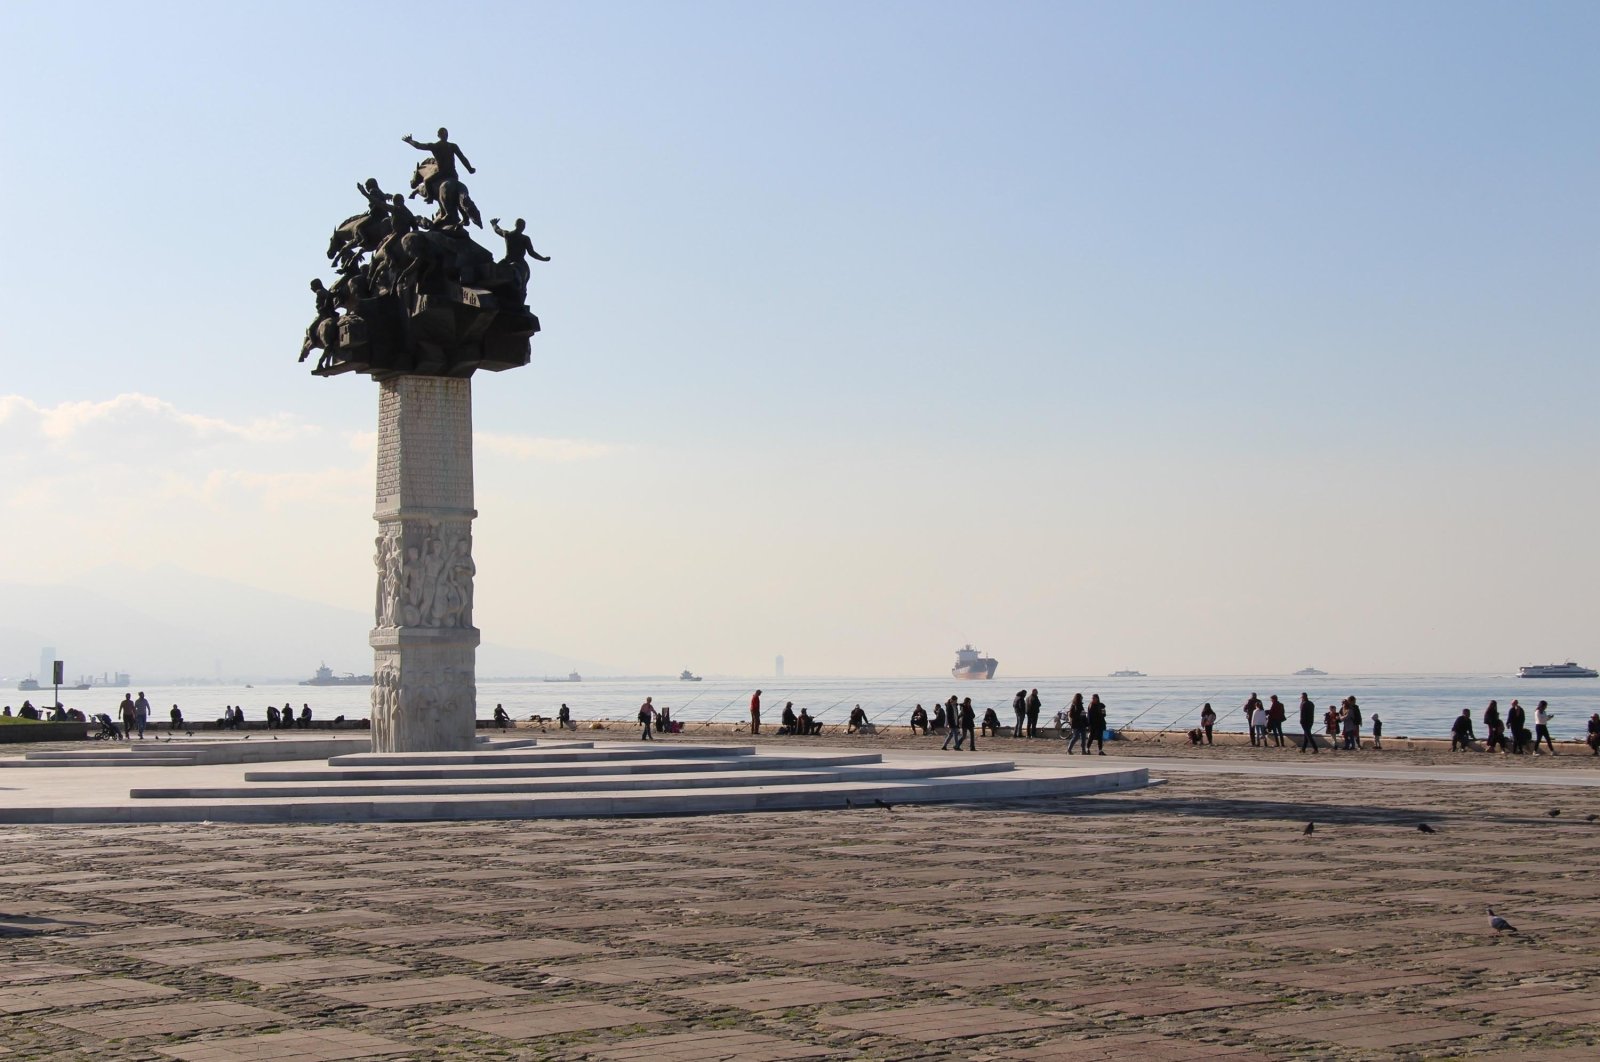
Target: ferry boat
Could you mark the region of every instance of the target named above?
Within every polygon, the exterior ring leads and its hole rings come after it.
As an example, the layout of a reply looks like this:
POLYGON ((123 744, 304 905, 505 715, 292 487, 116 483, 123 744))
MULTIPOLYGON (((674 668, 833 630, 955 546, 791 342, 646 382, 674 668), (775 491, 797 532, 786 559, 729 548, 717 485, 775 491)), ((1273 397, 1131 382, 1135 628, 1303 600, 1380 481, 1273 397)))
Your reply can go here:
POLYGON ((308 680, 302 680, 298 685, 307 686, 353 686, 364 685, 369 686, 373 684, 373 676, 369 674, 358 676, 350 672, 338 677, 323 663, 317 670, 313 678, 308 680))
POLYGON ((998 666, 998 660, 983 655, 981 651, 977 650, 970 643, 956 652, 956 664, 952 669, 952 676, 959 680, 985 680, 992 679, 998 666))
POLYGON ((37 681, 30 677, 19 682, 17 689, 24 692, 35 692, 39 691, 41 687, 37 681))
POLYGON ((1292 674, 1298 677, 1309 677, 1326 676, 1327 672, 1312 667, 1308 667, 1299 670, 1292 674))
POLYGON ((686 669, 681 672, 679 677, 680 681, 698 682, 702 681, 702 677, 694 675, 690 670, 686 669))
POLYGON ((1579 665, 1571 660, 1561 664, 1527 665, 1519 669, 1518 678, 1600 678, 1600 673, 1593 669, 1579 665))
POLYGON ((1140 677, 1148 677, 1140 671, 1129 669, 1124 669, 1110 673, 1109 677, 1129 678, 1140 677))
POLYGON ((547 683, 577 683, 583 681, 581 676, 577 671, 572 671, 564 678, 554 678, 546 677, 542 680, 547 683))

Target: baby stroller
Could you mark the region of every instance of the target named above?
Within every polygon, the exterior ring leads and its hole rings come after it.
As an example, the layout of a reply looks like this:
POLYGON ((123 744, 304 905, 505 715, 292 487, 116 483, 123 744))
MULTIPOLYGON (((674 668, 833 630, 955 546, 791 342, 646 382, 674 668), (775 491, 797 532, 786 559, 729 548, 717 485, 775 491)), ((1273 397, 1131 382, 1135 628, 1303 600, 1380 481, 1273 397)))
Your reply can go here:
POLYGON ((109 715, 101 713, 94 716, 95 720, 100 723, 100 730, 95 736, 96 740, 110 739, 119 741, 125 739, 122 731, 109 715))

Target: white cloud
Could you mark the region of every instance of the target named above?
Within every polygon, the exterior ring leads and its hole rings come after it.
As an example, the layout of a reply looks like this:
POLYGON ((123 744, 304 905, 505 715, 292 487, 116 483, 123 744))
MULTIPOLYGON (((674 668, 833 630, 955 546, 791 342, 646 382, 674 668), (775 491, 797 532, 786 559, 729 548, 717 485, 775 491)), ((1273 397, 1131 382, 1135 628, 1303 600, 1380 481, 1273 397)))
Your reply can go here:
POLYGON ((252 441, 275 441, 316 434, 321 430, 285 413, 235 422, 201 414, 185 412, 165 400, 136 392, 100 401, 71 401, 45 407, 21 395, 0 395, 0 425, 30 431, 53 442, 66 443, 102 427, 129 434, 176 430, 197 440, 222 438, 252 441))

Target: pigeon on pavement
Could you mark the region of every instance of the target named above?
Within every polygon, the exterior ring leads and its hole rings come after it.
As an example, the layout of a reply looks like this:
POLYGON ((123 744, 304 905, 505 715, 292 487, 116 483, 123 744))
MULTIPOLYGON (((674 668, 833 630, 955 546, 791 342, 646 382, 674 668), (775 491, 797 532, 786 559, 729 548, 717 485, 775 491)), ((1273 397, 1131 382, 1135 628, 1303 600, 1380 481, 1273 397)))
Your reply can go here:
POLYGON ((887 811, 893 812, 893 805, 875 797, 874 801, 875 805, 887 811))
POLYGON ((1516 928, 1512 925, 1504 918, 1495 914, 1491 907, 1486 907, 1487 912, 1491 929, 1497 933, 1504 932, 1517 932, 1516 928))
POLYGON ((1314 822, 1308 822, 1302 831, 1304 836, 1311 836, 1314 832, 1314 822))
POLYGON ((1546 813, 1548 817, 1555 818, 1561 814, 1561 810, 1558 808, 1551 809, 1546 813))
POLYGON ((1419 823, 1417 829, 1421 832, 1427 834, 1432 834, 1436 833, 1436 830, 1426 823, 1419 823))

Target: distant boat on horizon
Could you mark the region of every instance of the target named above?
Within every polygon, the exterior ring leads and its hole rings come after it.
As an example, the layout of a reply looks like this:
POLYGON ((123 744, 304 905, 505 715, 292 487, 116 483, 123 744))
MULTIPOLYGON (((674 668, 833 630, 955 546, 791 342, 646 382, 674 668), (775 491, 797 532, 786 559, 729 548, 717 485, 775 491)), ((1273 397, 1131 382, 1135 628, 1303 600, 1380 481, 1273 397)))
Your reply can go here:
POLYGON ((583 681, 581 675, 576 671, 572 671, 564 678, 556 678, 544 677, 543 681, 547 683, 577 683, 583 681))
POLYGON ((1148 677, 1145 673, 1131 669, 1123 669, 1110 673, 1108 677, 1130 678, 1137 677, 1148 677))
POLYGON ((1519 669, 1518 678, 1600 678, 1600 673, 1593 669, 1579 665, 1572 661, 1568 661, 1562 664, 1526 665, 1519 669))
POLYGON ((680 681, 698 682, 702 681, 702 677, 694 675, 689 669, 684 669, 679 676, 680 681))
POLYGON ((346 673, 341 676, 336 676, 323 662, 312 679, 299 681, 300 686, 371 686, 373 682, 373 675, 356 675, 352 673, 346 673))
POLYGON ((985 656, 969 643, 957 651, 957 663, 952 669, 952 677, 959 680, 988 680, 993 678, 999 662, 994 658, 985 656))
POLYGON ((1326 676, 1328 673, 1322 670, 1312 667, 1306 667, 1295 672, 1293 676, 1304 677, 1326 676))

